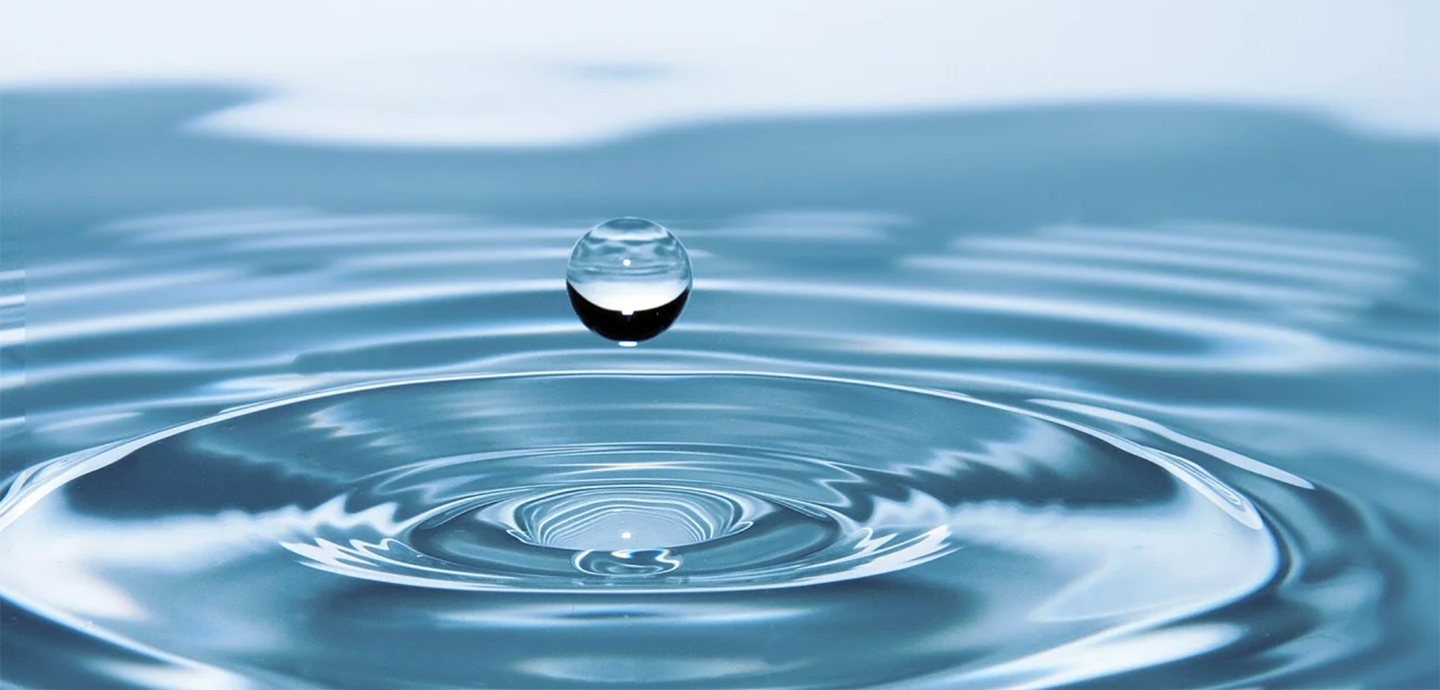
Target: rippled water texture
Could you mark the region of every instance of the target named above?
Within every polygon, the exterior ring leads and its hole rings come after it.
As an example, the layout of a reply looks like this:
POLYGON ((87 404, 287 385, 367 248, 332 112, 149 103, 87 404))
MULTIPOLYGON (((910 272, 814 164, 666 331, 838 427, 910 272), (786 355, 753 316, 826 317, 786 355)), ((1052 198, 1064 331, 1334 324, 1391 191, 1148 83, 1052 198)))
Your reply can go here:
POLYGON ((246 96, 221 91, 147 91, 7 93, 3 123, 3 498, 0 503, 3 681, 22 687, 312 687, 702 688, 847 687, 1435 687, 1440 483, 1437 256, 1440 149, 1433 141, 1376 138, 1298 115, 1194 106, 1124 106, 740 123, 675 130, 590 147, 429 152, 265 144, 188 133, 181 123, 246 96), (688 248, 695 280, 684 315, 659 338, 625 349, 588 331, 573 314, 564 281, 572 246, 595 222, 630 213, 663 222, 688 248))

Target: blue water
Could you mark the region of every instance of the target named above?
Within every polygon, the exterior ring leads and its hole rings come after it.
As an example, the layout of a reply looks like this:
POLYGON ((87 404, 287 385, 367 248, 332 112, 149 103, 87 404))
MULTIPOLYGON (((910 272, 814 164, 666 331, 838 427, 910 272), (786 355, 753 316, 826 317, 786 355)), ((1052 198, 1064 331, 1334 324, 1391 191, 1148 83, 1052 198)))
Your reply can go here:
POLYGON ((139 89, 6 92, 0 124, 0 369, 4 496, 0 501, 0 681, 15 687, 995 688, 1090 687, 1434 687, 1440 684, 1440 204, 1440 143, 1378 136, 1301 114, 1204 105, 1117 104, 932 114, 744 121, 666 130, 600 145, 505 150, 312 147, 192 134, 183 123, 251 95, 217 89, 139 89), (667 225, 688 247, 695 281, 683 316, 660 337, 625 349, 586 330, 566 298, 566 264, 575 241, 596 222, 633 213, 667 225))

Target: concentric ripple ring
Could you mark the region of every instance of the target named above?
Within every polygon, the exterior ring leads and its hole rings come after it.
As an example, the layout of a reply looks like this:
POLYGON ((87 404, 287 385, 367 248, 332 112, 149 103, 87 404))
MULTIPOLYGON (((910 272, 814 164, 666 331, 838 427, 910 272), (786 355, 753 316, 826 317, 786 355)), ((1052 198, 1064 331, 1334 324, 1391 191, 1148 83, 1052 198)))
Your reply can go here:
POLYGON ((819 376, 701 371, 656 373, 591 371, 437 377, 372 383, 231 410, 143 438, 56 460, 12 484, 0 509, 0 530, 63 486, 69 509, 115 516, 113 484, 125 481, 152 498, 151 514, 242 514, 304 565, 350 577, 430 588, 521 591, 672 592, 768 589, 838 581, 908 569, 974 544, 1006 542, 1006 529, 984 527, 997 509, 1022 510, 1007 522, 1061 519, 1069 530, 1092 518, 1151 531, 1167 525, 1177 539, 1209 539, 1257 564, 1273 564, 1275 546, 1254 506, 1190 458, 1046 413, 936 390, 819 376), (693 436, 696 413, 712 421, 700 443, 693 436), (223 489, 226 480, 248 483, 243 501, 223 489))

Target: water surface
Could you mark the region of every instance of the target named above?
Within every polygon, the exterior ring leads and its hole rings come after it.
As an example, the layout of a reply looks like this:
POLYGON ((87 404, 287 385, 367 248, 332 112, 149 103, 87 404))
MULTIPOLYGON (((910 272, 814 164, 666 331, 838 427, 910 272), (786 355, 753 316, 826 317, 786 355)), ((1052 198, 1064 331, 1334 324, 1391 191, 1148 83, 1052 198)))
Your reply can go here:
POLYGON ((1437 264, 1440 147, 1433 141, 1377 138, 1299 114, 1197 105, 1119 104, 919 115, 753 121, 662 131, 604 144, 530 150, 303 147, 197 135, 182 124, 247 94, 203 89, 7 92, 1 158, 4 497, 0 509, 3 680, 24 687, 1114 687, 1426 687, 1440 683, 1435 657, 1440 493, 1437 264), (669 226, 689 248, 696 280, 684 314, 670 331, 636 348, 618 348, 577 322, 565 293, 565 264, 576 238, 597 221, 635 213, 669 226))

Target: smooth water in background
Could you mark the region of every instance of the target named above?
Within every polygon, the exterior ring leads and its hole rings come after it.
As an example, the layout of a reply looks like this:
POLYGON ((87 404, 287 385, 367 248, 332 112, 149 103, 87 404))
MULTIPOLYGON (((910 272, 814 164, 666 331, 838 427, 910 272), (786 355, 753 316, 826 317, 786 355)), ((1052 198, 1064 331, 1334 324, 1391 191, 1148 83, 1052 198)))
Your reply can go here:
POLYGON ((600 145, 514 150, 307 147, 192 134, 182 123, 248 96, 219 90, 136 90, 5 93, 1 174, 4 500, 0 500, 0 677, 15 687, 993 688, 1088 687, 1434 687, 1437 671, 1437 545, 1440 541, 1440 318, 1437 314, 1440 148, 1434 141, 1381 138, 1296 114, 1193 105, 1127 105, 745 122, 672 129, 600 145), (565 266, 576 239, 599 220, 634 213, 669 226, 689 249, 696 279, 683 317, 659 338, 624 349, 585 330, 566 299, 565 266))

